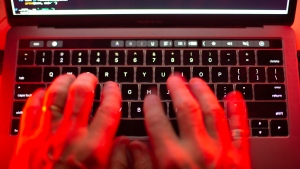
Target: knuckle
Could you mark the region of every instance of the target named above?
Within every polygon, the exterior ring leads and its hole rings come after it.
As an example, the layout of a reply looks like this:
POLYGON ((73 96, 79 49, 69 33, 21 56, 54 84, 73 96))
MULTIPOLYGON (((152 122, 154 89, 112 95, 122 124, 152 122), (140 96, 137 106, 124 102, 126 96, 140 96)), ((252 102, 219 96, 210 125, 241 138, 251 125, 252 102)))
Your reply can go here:
POLYGON ((200 109, 198 104, 194 102, 196 101, 193 100, 183 99, 177 106, 176 104, 176 108, 177 108, 179 112, 186 110, 190 112, 198 112, 199 110, 200 109))

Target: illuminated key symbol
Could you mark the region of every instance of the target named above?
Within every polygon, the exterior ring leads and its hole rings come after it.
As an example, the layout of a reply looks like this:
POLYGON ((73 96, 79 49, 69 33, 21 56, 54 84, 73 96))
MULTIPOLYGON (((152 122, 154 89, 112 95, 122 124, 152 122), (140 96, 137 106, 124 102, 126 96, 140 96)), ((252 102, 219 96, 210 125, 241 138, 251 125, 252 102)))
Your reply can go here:
POLYGON ((97 52, 97 56, 100 56, 100 52, 97 52))
POLYGON ((154 52, 153 51, 152 56, 156 56, 156 53, 154 52))
POLYGON ((119 56, 119 53, 117 52, 115 52, 115 56, 119 56))
POLYGON ((79 51, 78 56, 82 56, 82 52, 80 52, 79 51))
POLYGON ((61 51, 60 56, 64 56, 64 52, 62 52, 61 51))

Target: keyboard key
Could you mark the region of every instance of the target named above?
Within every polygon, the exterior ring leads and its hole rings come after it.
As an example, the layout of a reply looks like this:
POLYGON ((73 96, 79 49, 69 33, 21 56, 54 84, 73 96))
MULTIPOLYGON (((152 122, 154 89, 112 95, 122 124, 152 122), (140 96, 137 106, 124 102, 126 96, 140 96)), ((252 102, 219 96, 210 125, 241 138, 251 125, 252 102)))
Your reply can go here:
POLYGON ((155 70, 155 82, 166 82, 168 78, 171 73, 171 67, 156 67, 155 70))
POLYGON ((33 92, 40 88, 45 88, 45 85, 41 84, 19 84, 15 85, 15 93, 14 98, 17 99, 23 100, 29 98, 27 97, 31 97, 33 92))
POLYGON ((254 86, 254 90, 255 100, 285 100, 285 86, 282 84, 255 84, 254 86))
POLYGON ((87 65, 88 63, 88 51, 84 50, 74 50, 72 53, 72 64, 75 65, 87 65))
POLYGON ((183 53, 183 64, 186 65, 199 65, 200 63, 200 61, 199 56, 200 58, 199 51, 197 50, 184 50, 183 53))
POLYGON ((231 82, 247 82, 247 72, 246 67, 231 67, 230 70, 230 76, 231 82))
POLYGON ((128 118, 129 116, 129 110, 128 112, 129 109, 128 102, 122 102, 122 103, 121 107, 122 105, 121 110, 122 114, 121 117, 124 118, 128 118))
POLYGON ((286 104, 285 102, 246 102, 246 105, 248 109, 248 117, 251 118, 285 118, 287 117, 286 104))
POLYGON ((125 65, 125 51, 123 50, 113 50, 109 51, 109 65, 125 65))
POLYGON ((91 53, 90 60, 90 64, 93 65, 106 65, 107 55, 105 50, 92 50, 91 53))
POLYGON ((257 61, 258 65, 283 65, 283 54, 281 50, 258 50, 257 53, 257 61))
POLYGON ((125 135, 126 136, 147 136, 146 128, 145 127, 144 120, 132 120, 122 119, 120 122, 118 130, 116 135, 119 136, 125 135))
POLYGON ((250 84, 237 84, 236 86, 236 90, 240 92, 243 96, 245 100, 252 100, 253 98, 253 94, 252 85, 250 84))
POLYGON ((233 91, 233 85, 231 84, 218 84, 217 87, 217 96, 218 100, 221 100, 228 94, 232 91, 233 91))
POLYGON ((288 127, 287 120, 271 120, 270 124, 271 130, 271 136, 288 136, 288 127))
POLYGON ((62 70, 62 74, 73 74, 74 76, 78 76, 78 68, 76 67, 63 67, 62 70))
POLYGON ((228 68, 226 67, 213 67, 212 70, 212 82, 228 82, 228 68))
POLYGON ((160 50, 147 50, 146 53, 146 65, 162 65, 162 51, 160 50))
POLYGON ((249 70, 249 81, 252 82, 264 82, 266 81, 265 72, 265 68, 263 67, 250 67, 249 70))
POLYGON ((134 68, 132 67, 119 67, 118 70, 117 81, 120 82, 133 82, 134 80, 134 68))
POLYGON ((207 67, 193 67, 193 77, 198 77, 203 79, 204 81, 209 82, 210 77, 209 68, 207 67))
POLYGON ((141 84, 141 89, 140 91, 141 99, 144 100, 145 96, 150 94, 154 94, 157 93, 157 85, 155 84, 141 84))
POLYGON ((70 63, 70 51, 64 50, 60 51, 55 51, 54 54, 54 65, 69 65, 70 63))
POLYGON ((255 65, 255 55, 254 50, 240 50, 239 53, 239 64, 242 65, 255 65))
POLYGON ((165 65, 181 65, 181 59, 180 50, 166 50, 165 53, 165 65))
POLYGON ((88 72, 94 74, 97 78, 97 71, 96 67, 81 67, 80 74, 83 73, 84 73, 88 72))
POLYGON ((121 91, 122 93, 122 99, 125 100, 137 100, 138 98, 138 85, 136 84, 123 84, 122 87, 121 91))
POLYGON ((221 65, 236 65, 237 63, 236 51, 234 50, 221 50, 220 53, 220 59, 221 65))
POLYGON ((174 69, 174 73, 178 73, 188 81, 191 79, 190 71, 190 67, 175 67, 174 69))
POLYGON ((205 65, 218 65, 218 51, 216 50, 203 50, 202 53, 202 64, 205 65))
POLYGON ((115 68, 113 67, 100 67, 99 70, 99 77, 98 75, 99 82, 115 81, 115 68))
POLYGON ((60 68, 58 67, 45 67, 44 70, 43 77, 43 81, 46 82, 51 82, 57 77, 60 75, 60 68))
POLYGON ((267 129, 252 129, 252 136, 260 137, 264 137, 269 136, 269 130, 267 129))
POLYGON ((35 60, 36 65, 51 65, 52 61, 52 51, 37 51, 36 54, 36 62, 35 60))
POLYGON ((26 102, 24 101, 15 101, 13 104, 13 114, 12 112, 13 117, 21 117, 21 116, 23 113, 23 107, 24 107, 26 102))
POLYGON ((136 76, 136 81, 139 82, 152 82, 153 76, 153 72, 151 67, 137 67, 136 76))
POLYGON ((271 82, 284 82, 284 72, 282 67, 271 67, 267 68, 267 73, 268 81, 271 82))
POLYGON ((16 76, 16 81, 19 82, 41 82, 42 78, 42 68, 40 67, 30 67, 26 68, 28 67, 23 68, 25 67, 19 67, 18 69, 17 67, 16 76))
POLYGON ((143 102, 131 102, 131 118, 144 118, 143 107, 143 102))
POLYGON ((130 65, 143 65, 144 60, 143 57, 143 51, 141 50, 128 50, 127 59, 127 64, 130 65))
POLYGON ((20 119, 12 119, 11 128, 11 130, 10 134, 13 135, 18 135, 19 131, 20 121, 20 119))
POLYGON ((170 92, 167 88, 166 84, 160 84, 160 96, 162 100, 171 100, 170 93, 170 92))
POLYGON ((251 128, 268 128, 268 121, 266 120, 252 120, 251 123, 251 128))
POLYGON ((19 51, 18 54, 18 62, 17 60, 18 65, 32 65, 34 62, 34 52, 32 51, 19 51))

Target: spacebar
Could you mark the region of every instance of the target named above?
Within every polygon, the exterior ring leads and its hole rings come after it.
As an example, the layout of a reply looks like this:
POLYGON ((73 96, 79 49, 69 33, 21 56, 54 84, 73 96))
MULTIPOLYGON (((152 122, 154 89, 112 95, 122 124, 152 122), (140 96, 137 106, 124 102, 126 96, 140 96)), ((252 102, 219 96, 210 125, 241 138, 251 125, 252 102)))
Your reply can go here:
MULTIPOLYGON (((119 127, 117 132, 117 136, 122 136, 120 135, 127 136, 135 136, 139 137, 143 136, 147 136, 146 128, 145 127, 144 120, 128 120, 122 119, 120 122, 119 127)), ((175 130, 176 134, 178 134, 178 127, 176 119, 172 119, 174 120, 170 120, 171 123, 174 130, 175 130)))

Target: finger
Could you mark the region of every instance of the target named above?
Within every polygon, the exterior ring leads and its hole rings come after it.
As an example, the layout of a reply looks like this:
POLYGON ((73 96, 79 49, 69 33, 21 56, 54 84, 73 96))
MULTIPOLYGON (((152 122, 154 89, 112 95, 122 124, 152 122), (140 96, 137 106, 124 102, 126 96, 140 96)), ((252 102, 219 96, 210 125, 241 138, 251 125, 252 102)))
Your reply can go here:
POLYGON ((190 87, 192 92, 196 98, 201 108, 203 116, 207 130, 211 137, 222 140, 224 144, 226 144, 230 141, 227 118, 226 119, 225 114, 217 99, 207 84, 202 80, 198 78, 194 78, 190 80, 190 87))
POLYGON ((174 108, 175 109, 177 109, 176 114, 179 128, 180 134, 183 138, 194 138, 197 136, 199 136, 203 138, 207 137, 207 133, 205 127, 203 123, 203 119, 199 105, 191 94, 186 85, 186 83, 182 78, 181 76, 173 75, 172 75, 168 78, 167 82, 167 86, 170 91, 170 94, 173 102, 174 108))
POLYGON ((19 137, 28 136, 29 136, 33 135, 36 130, 39 126, 40 121, 42 113, 42 108, 45 91, 44 89, 39 89, 33 93, 31 97, 29 97, 23 109, 23 113, 21 118, 20 133, 19 137))
POLYGON ((98 82, 97 78, 92 74, 90 73, 84 73, 79 75, 75 81, 71 84, 65 107, 62 128, 69 128, 75 130, 76 130, 82 127, 86 127, 88 123, 88 120, 93 102, 94 96, 94 92, 96 85, 98 82))
POLYGON ((133 168, 136 169, 152 169, 153 167, 153 165, 151 157, 150 152, 146 144, 136 140, 131 142, 130 142, 129 146, 129 150, 130 154, 133 159, 133 168))
POLYGON ((241 149, 243 149, 243 147, 248 147, 249 141, 248 143, 249 130, 247 114, 245 104, 242 95, 238 92, 232 92, 227 95, 226 100, 228 101, 227 106, 227 110, 230 122, 230 127, 231 131, 239 131, 241 132, 237 135, 233 135, 233 142, 236 148, 241 149))
POLYGON ((90 136, 96 139, 96 140, 100 140, 104 141, 113 140, 114 137, 120 120, 121 113, 119 112, 121 105, 121 95, 119 87, 116 83, 112 82, 107 82, 104 86, 102 93, 101 103, 99 108, 97 110, 95 116, 90 125, 89 132, 90 132, 90 136))
POLYGON ((238 92, 230 92, 226 97, 227 102, 228 100, 227 106, 227 110, 230 121, 230 126, 232 133, 233 145, 237 150, 238 153, 241 158, 236 158, 237 163, 236 161, 237 168, 251 168, 250 156, 250 152, 249 147, 250 149, 249 137, 248 137, 250 132, 249 130, 247 114, 246 107, 243 98, 242 94, 238 92))
POLYGON ((164 112, 161 102, 160 98, 156 95, 152 94, 145 96, 144 103, 144 109, 145 123, 147 131, 149 138, 150 141, 156 154, 163 153, 166 147, 172 142, 176 142, 179 140, 178 139, 169 121, 164 112))
POLYGON ((72 83, 75 79, 75 76, 71 75, 63 75, 56 78, 46 92, 44 101, 43 106, 44 115, 49 117, 49 119, 47 118, 43 118, 44 130, 44 132, 48 132, 45 128, 49 122, 51 133, 57 132, 56 131, 62 119, 64 109, 68 94, 69 88, 72 83))
POLYGON ((129 166, 127 158, 127 148, 130 142, 128 138, 124 137, 118 137, 115 142, 111 157, 110 169, 129 169, 129 166))

